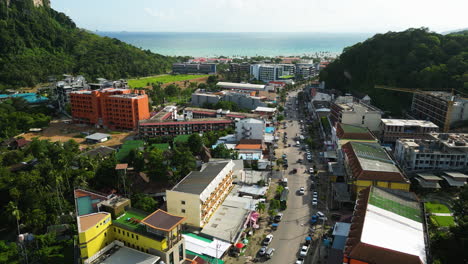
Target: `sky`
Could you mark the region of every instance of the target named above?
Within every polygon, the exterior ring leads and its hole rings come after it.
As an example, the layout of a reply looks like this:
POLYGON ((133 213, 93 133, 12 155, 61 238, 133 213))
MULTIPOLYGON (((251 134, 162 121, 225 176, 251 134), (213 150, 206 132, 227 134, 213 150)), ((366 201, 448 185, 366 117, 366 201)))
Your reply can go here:
POLYGON ((50 0, 53 8, 66 14, 73 19, 79 27, 94 31, 181 32, 331 32, 335 33, 354 32, 361 32, 372 33, 404 30, 411 27, 429 27, 432 31, 441 32, 459 29, 468 28, 468 18, 466 14, 468 7, 468 0, 308 0, 75 0, 50 0))

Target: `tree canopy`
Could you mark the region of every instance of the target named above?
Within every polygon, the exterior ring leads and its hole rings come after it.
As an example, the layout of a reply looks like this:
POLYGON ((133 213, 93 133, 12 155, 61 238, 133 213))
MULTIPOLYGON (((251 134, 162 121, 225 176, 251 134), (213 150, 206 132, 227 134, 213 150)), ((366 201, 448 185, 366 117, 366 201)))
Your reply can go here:
POLYGON ((365 41, 346 48, 341 55, 320 73, 320 80, 326 81, 327 88, 339 90, 343 92, 350 92, 360 95, 369 94, 375 105, 390 111, 394 114, 400 114, 402 109, 410 105, 412 94, 375 89, 373 85, 384 85, 408 88, 422 88, 437 89, 454 88, 463 92, 468 92, 468 34, 453 34, 443 35, 432 32, 425 28, 411 29, 401 32, 390 32, 383 34, 378 34, 365 41))

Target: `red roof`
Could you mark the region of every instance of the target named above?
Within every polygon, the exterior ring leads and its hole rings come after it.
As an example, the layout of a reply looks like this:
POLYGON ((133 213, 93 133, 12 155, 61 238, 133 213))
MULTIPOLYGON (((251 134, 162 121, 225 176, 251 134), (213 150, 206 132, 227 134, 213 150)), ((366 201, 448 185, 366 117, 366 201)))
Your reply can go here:
POLYGON ((236 147, 236 149, 261 149, 261 144, 238 144, 236 147))
POLYGON ((210 121, 204 120, 202 121, 184 121, 176 122, 178 121, 172 122, 163 122, 145 123, 140 123, 140 126, 163 125, 174 125, 193 124, 207 124, 222 123, 229 124, 233 122, 230 120, 216 120, 210 121))

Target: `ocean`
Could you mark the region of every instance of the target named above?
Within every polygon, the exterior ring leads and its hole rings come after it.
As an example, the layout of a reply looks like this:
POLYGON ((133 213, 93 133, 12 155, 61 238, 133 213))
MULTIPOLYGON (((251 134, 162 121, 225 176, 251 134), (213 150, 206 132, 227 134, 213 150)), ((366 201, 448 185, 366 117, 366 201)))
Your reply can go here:
POLYGON ((246 56, 291 56, 314 55, 335 55, 341 53, 344 48, 365 40, 373 35, 370 33, 196 33, 136 32, 95 32, 100 35, 115 38, 141 48, 150 50, 163 55, 176 56, 192 56, 196 57, 223 56, 235 57, 246 56))

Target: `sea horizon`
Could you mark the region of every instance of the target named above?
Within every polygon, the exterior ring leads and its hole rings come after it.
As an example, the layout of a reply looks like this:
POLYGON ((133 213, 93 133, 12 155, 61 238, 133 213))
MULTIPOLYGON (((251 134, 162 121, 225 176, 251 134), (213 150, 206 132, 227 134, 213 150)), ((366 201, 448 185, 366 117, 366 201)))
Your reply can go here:
POLYGON ((221 56, 236 57, 269 56, 267 57, 286 56, 321 56, 325 55, 334 56, 340 54, 344 48, 365 40, 375 34, 372 33, 350 33, 318 32, 148 32, 126 31, 94 31, 99 35, 115 38, 143 49, 164 55, 173 56, 214 57, 221 56))

